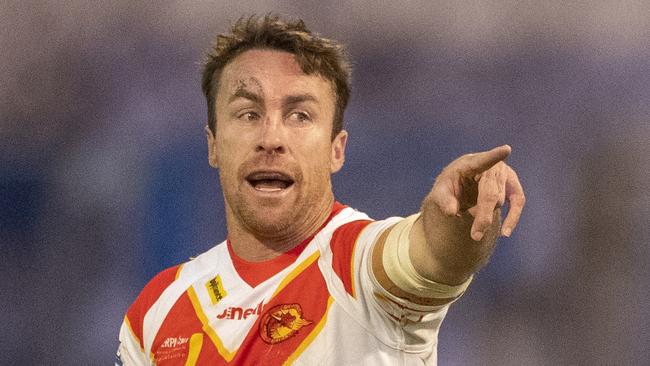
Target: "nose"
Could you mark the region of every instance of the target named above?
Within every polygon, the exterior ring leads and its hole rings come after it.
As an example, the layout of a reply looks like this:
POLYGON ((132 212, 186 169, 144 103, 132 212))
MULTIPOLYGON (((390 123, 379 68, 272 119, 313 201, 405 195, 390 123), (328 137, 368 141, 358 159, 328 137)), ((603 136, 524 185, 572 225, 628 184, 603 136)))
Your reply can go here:
POLYGON ((256 152, 265 152, 268 154, 282 154, 286 152, 286 137, 281 118, 279 117, 267 116, 264 120, 260 127, 261 128, 259 142, 256 148, 256 152))

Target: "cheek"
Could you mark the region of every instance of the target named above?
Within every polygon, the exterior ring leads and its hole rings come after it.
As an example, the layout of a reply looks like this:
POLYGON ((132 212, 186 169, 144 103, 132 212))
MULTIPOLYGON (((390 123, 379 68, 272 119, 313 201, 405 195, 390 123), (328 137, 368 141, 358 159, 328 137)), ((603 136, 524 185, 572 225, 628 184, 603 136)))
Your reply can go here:
POLYGON ((237 138, 234 138, 226 134, 222 134, 221 138, 218 142, 218 155, 221 162, 227 165, 229 162, 232 166, 234 160, 236 160, 238 155, 241 154, 242 147, 244 144, 242 140, 237 138))
POLYGON ((308 160, 308 164, 305 168, 308 172, 309 177, 315 182, 312 183, 320 185, 324 182, 330 179, 330 167, 331 163, 328 149, 319 148, 310 151, 311 157, 312 158, 308 160))
POLYGON ((231 182, 236 179, 238 172, 238 168, 241 162, 240 160, 238 151, 232 145, 222 141, 217 152, 217 158, 219 165, 219 169, 222 180, 224 183, 231 182))

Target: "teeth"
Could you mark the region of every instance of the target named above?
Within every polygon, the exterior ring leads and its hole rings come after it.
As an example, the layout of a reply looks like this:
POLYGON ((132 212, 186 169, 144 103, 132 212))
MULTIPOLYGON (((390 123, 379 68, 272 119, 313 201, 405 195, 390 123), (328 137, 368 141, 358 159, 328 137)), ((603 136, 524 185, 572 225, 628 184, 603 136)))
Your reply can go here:
POLYGON ((290 177, 284 174, 276 172, 259 172, 251 174, 246 178, 250 185, 258 192, 277 193, 289 188, 294 182, 290 177))
POLYGON ((254 189, 261 192, 278 192, 288 188, 291 184, 281 180, 259 180, 250 182, 254 189))
POLYGON ((282 188, 264 187, 255 187, 256 190, 264 192, 274 192, 281 191, 282 189, 282 188))

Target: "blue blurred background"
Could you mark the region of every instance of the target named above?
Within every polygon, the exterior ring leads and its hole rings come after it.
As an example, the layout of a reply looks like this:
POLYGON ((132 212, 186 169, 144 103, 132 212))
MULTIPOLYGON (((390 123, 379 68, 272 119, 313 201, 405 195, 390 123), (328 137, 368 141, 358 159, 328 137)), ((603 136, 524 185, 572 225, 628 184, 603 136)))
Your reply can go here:
POLYGON ((451 310, 440 332, 439 355, 441 365, 543 365, 578 364, 641 365, 650 360, 650 248, 650 123, 650 4, 640 1, 544 2, 403 2, 239 1, 90 2, 70 1, 3 1, 0 5, 0 303, 3 312, 0 339, 0 365, 96 365, 112 363, 122 316, 143 285, 157 272, 211 247, 225 238, 223 204, 217 172, 208 167, 204 131, 206 112, 200 89, 200 60, 214 37, 242 14, 276 12, 302 17, 312 30, 347 43, 354 66, 353 97, 345 118, 350 136, 345 169, 334 177, 336 198, 377 218, 415 212, 440 168, 459 155, 509 142, 514 150, 509 162, 516 169, 527 191, 528 204, 513 238, 502 239, 488 267, 479 273, 469 292, 451 310))

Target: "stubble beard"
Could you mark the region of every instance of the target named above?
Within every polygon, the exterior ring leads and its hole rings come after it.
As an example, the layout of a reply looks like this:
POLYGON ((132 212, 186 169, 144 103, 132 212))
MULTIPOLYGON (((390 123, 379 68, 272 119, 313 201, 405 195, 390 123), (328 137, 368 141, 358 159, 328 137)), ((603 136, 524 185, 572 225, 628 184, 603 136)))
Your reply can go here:
POLYGON ((295 223, 296 218, 289 209, 279 210, 274 210, 271 214, 271 210, 262 206, 250 203, 243 199, 241 199, 242 204, 236 206, 237 211, 236 215, 240 218, 245 230, 261 238, 268 239, 279 237, 284 237, 291 227, 292 223, 295 223))
MULTIPOLYGON (((285 243, 303 239, 301 236, 314 234, 308 231, 317 229, 315 221, 323 214, 320 210, 320 206, 326 203, 328 191, 331 195, 331 183, 323 183, 309 194, 303 195, 301 190, 292 198, 294 202, 280 202, 281 207, 271 204, 266 206, 248 199, 244 193, 238 191, 234 202, 229 202, 235 220, 239 221, 242 228, 263 241, 278 243, 285 243)), ((299 189, 307 187, 294 187, 294 189, 299 189)))

